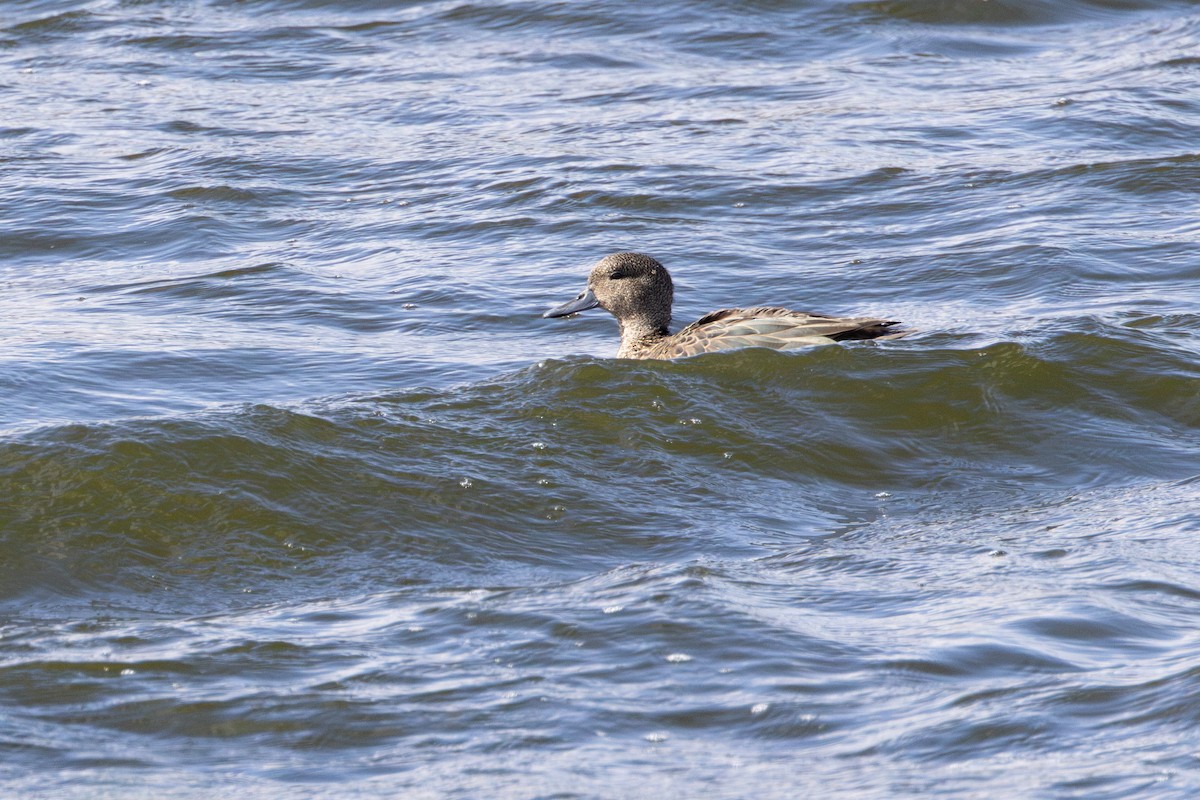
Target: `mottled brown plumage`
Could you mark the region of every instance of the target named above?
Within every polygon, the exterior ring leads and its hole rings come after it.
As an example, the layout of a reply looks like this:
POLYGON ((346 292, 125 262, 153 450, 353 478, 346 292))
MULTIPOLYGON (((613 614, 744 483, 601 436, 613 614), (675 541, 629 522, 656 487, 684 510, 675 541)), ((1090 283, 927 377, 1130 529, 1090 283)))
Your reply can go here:
POLYGON ((732 308, 711 312, 673 335, 669 332, 674 286, 665 268, 656 260, 643 254, 626 252, 610 255, 598 262, 589 276, 587 289, 572 301, 545 313, 544 317, 559 317, 600 306, 617 317, 621 333, 621 346, 616 356, 625 358, 674 359, 712 352, 750 347, 766 347, 778 350, 788 350, 852 339, 896 338, 905 334, 890 328, 898 322, 876 318, 842 318, 796 311, 778 307, 732 308))

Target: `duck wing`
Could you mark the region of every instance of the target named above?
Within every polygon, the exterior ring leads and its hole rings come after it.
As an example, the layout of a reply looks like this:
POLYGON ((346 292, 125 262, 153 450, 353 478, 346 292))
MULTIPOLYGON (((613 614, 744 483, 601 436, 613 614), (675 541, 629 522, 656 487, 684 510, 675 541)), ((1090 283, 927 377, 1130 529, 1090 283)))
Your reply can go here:
POLYGON ((708 314, 661 342, 647 357, 656 358, 679 358, 703 353, 751 347, 766 347, 778 350, 786 350, 847 340, 900 337, 904 333, 891 330, 897 321, 866 317, 860 318, 836 317, 797 311, 778 307, 756 307, 723 309, 708 314))

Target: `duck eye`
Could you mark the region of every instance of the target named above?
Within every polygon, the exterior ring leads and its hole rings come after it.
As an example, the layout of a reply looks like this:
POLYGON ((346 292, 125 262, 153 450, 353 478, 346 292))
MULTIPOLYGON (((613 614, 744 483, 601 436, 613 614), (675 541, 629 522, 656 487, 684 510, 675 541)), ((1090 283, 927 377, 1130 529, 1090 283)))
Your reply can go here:
POLYGON ((610 280, 618 280, 623 279, 630 276, 629 274, 618 270, 613 272, 608 276, 610 280))

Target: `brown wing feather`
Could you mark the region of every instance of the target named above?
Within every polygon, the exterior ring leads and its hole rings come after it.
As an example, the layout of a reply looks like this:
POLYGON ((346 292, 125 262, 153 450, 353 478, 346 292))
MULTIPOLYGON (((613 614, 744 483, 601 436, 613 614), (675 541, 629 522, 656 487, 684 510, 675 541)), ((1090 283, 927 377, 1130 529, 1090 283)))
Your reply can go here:
POLYGON ((883 336, 894 338, 904 333, 890 330, 896 321, 873 318, 843 318, 797 311, 779 307, 724 308, 705 315, 662 342, 643 357, 652 358, 677 358, 717 351, 750 347, 768 347, 774 349, 787 349, 844 340, 877 338, 883 336))

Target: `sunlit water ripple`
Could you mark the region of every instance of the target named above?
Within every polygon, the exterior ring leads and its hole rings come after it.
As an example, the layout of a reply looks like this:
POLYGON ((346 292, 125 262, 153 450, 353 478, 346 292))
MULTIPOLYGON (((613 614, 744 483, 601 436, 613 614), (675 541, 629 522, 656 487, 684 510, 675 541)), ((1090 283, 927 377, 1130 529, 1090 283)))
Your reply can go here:
POLYGON ((0 10, 0 536, 0 785, 7 796, 494 797, 1195 797, 1200 791, 1200 553, 1199 182, 1200 14, 1193 3, 1160 0, 606 3, 101 0, 71 3, 22 0, 0 10), (889 316, 916 330, 908 338, 783 354, 754 350, 665 363, 617 362, 611 317, 540 320, 539 312, 576 294, 595 258, 623 248, 650 251, 675 273, 678 322, 736 302, 889 316))

